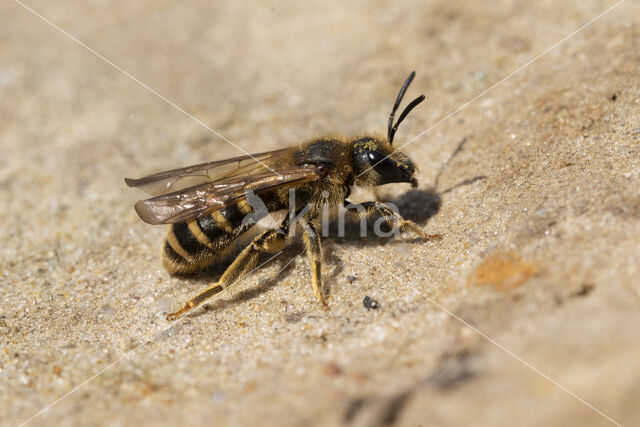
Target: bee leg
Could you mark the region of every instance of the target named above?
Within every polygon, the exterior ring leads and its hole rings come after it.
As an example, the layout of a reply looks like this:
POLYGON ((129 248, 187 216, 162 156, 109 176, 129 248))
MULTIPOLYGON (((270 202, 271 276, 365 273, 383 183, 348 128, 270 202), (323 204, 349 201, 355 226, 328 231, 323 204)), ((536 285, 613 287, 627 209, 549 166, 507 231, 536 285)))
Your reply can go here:
POLYGON ((307 222, 302 222, 303 234, 303 240, 308 254, 312 272, 312 282, 314 294, 315 296, 324 307, 329 308, 323 293, 321 267, 322 257, 322 253, 320 239, 318 235, 316 226, 307 222))
POLYGON ((236 258, 226 270, 218 282, 201 292, 191 299, 179 310, 175 312, 167 314, 167 320, 172 320, 194 308, 204 301, 221 292, 241 278, 250 273, 255 267, 258 261, 259 255, 264 252, 274 252, 285 246, 287 242, 288 235, 282 233, 277 230, 268 230, 255 238, 236 258))
POLYGON ((383 203, 377 202, 366 202, 361 204, 365 207, 364 213, 359 211, 359 215, 365 215, 368 217, 377 212, 383 216, 389 224, 391 226, 397 225, 401 231, 410 231, 424 239, 429 240, 442 240, 442 234, 428 234, 425 229, 414 222, 406 219, 383 203))

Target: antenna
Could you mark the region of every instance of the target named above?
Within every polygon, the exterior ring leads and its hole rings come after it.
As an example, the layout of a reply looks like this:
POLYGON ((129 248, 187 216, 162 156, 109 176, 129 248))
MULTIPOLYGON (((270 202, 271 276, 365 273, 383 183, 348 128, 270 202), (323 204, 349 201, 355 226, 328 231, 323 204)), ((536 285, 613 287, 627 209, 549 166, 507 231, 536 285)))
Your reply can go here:
POLYGON ((403 84, 398 94, 388 121, 388 135, 389 143, 392 144, 394 136, 400 124, 409 113, 412 110, 421 102, 425 99, 424 94, 415 99, 404 109, 395 125, 393 123, 395 114, 403 98, 405 93, 415 76, 415 71, 412 71, 403 84))
POLYGON ((389 139, 390 144, 392 144, 395 134, 398 128, 401 123, 412 110, 425 99, 425 95, 421 95, 413 100, 403 111, 397 121, 393 127, 390 132, 389 139))

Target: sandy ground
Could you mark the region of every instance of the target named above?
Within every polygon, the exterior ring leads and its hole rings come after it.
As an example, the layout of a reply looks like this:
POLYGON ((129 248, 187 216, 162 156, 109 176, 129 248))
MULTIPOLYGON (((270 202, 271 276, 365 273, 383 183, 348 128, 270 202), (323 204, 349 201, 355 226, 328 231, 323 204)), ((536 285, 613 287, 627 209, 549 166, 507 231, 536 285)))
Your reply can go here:
POLYGON ((165 230, 141 223, 132 206, 144 194, 126 187, 122 178, 237 155, 240 151, 13 1, 0 3, 0 240, 0 423, 40 425, 147 425, 188 423, 192 425, 582 425, 640 425, 640 4, 628 0, 443 122, 448 115, 609 8, 614 1, 382 2, 215 2, 125 1, 51 2, 29 0, 27 4, 140 81, 250 153, 280 148, 326 133, 382 133, 397 88, 412 68, 418 73, 410 94, 427 93, 427 99, 401 128, 396 139, 400 145, 431 129, 404 149, 420 167, 421 186, 415 191, 401 186, 382 192, 382 199, 395 201, 403 214, 445 237, 439 242, 422 242, 407 234, 395 239, 335 237, 324 240, 331 310, 325 312, 313 298, 308 263, 293 250, 277 258, 205 308, 170 324, 163 315, 216 279, 215 272, 188 278, 168 277, 158 257, 165 230), (432 186, 438 170, 465 137, 468 142, 443 172, 435 192, 432 186), (365 295, 377 300, 380 308, 368 311, 362 304, 365 295))

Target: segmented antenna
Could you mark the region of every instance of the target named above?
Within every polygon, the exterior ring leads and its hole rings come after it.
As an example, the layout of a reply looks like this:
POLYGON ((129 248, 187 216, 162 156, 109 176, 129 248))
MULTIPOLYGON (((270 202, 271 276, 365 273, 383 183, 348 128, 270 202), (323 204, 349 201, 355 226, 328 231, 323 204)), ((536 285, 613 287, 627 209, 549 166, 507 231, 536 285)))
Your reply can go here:
POLYGON ((412 71, 404 83, 399 92, 388 121, 388 139, 390 144, 392 144, 394 136, 400 124, 415 107, 425 99, 425 95, 421 95, 412 101, 403 111, 394 126, 393 122, 395 114, 401 102, 408 87, 411 83, 415 76, 415 71, 412 71))

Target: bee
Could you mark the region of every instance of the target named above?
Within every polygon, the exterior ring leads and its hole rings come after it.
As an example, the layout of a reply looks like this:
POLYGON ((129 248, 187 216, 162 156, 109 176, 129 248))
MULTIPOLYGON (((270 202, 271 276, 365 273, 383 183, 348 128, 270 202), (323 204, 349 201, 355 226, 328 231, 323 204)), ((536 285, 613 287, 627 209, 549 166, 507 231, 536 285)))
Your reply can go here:
MULTIPOLYGON (((316 138, 293 147, 206 163, 159 173, 138 179, 124 178, 127 186, 141 189, 154 197, 136 202, 135 211, 146 224, 170 224, 162 254, 163 265, 170 274, 190 274, 215 265, 224 264, 232 254, 237 240, 247 235, 262 218, 277 211, 289 211, 289 215, 276 227, 257 233, 228 266, 217 282, 186 302, 182 308, 167 315, 168 321, 177 318, 228 287, 254 269, 261 254, 275 254, 293 242, 297 229, 301 232, 311 267, 313 293, 320 303, 327 308, 322 283, 322 255, 320 221, 324 211, 333 214, 342 207, 351 206, 347 199, 353 187, 373 188, 390 183, 407 183, 417 188, 416 167, 408 156, 393 147, 394 135, 404 118, 426 98, 422 94, 408 104, 394 124, 394 117, 407 89, 416 75, 412 72, 401 87, 389 117, 386 137, 360 136, 350 139, 331 137, 316 138), (251 203, 258 196, 261 204, 251 203)), ((371 201, 360 204, 355 212, 361 220, 378 213, 391 226, 429 240, 442 238, 439 234, 429 234, 419 225, 406 219, 383 203, 371 201)))

